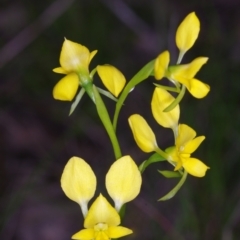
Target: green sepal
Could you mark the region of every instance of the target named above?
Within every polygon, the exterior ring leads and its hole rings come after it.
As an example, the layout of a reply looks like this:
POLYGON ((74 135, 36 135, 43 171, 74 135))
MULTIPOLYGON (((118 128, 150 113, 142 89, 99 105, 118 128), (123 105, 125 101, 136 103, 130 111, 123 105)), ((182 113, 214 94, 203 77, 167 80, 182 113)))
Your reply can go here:
POLYGON ((82 98, 85 92, 85 89, 83 88, 82 87, 75 99, 71 106, 69 114, 69 116, 72 114, 82 98))
POLYGON ((149 158, 150 159, 145 160, 139 167, 140 172, 143 173, 144 171, 150 164, 162 161, 166 161, 166 159, 159 154, 157 153, 152 154, 149 158))
POLYGON ((168 91, 179 93, 180 91, 180 89, 176 87, 177 88, 173 87, 163 86, 164 85, 156 84, 154 82, 154 84, 156 87, 164 89, 168 91))
POLYGON ((164 170, 162 171, 159 170, 157 171, 165 177, 168 178, 178 178, 182 176, 180 173, 181 172, 173 171, 164 170))
POLYGON ((118 99, 114 97, 111 93, 98 87, 95 87, 98 89, 99 93, 100 93, 105 96, 111 99, 116 102, 118 101, 118 99))
POLYGON ((134 76, 128 83, 125 87, 120 96, 117 102, 114 115, 113 124, 115 130, 116 130, 117 122, 119 113, 124 102, 128 95, 135 86, 141 82, 149 77, 153 70, 154 66, 155 59, 148 63, 136 74, 134 76))
POLYGON ((163 201, 168 200, 175 196, 176 192, 177 193, 184 183, 187 177, 187 173, 185 170, 182 177, 176 186, 169 192, 157 201, 163 201))

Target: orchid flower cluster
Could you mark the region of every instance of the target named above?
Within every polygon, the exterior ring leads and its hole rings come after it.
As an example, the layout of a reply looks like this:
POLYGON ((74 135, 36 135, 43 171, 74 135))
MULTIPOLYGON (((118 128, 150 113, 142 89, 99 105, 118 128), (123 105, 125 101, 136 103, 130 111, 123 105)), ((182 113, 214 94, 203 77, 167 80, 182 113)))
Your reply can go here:
POLYGON ((164 51, 148 63, 127 82, 122 72, 112 65, 99 65, 89 72, 89 65, 92 59, 96 55, 97 50, 90 52, 88 48, 80 44, 65 39, 60 56, 60 67, 53 69, 54 72, 65 75, 55 86, 53 90, 53 97, 58 100, 65 101, 72 101, 69 116, 75 110, 85 93, 89 96, 95 107, 104 127, 107 132, 114 151, 115 158, 106 175, 106 189, 114 203, 113 207, 101 193, 97 196, 88 210, 88 202, 94 197, 97 182, 96 177, 90 165, 85 160, 75 156, 68 161, 63 171, 61 179, 61 186, 67 197, 79 204, 84 218, 84 229, 73 235, 71 239, 88 240, 103 240, 119 238, 132 233, 131 229, 120 226, 122 214, 121 209, 126 203, 136 198, 140 191, 142 180, 141 176, 150 164, 166 161, 170 163, 172 170, 159 171, 165 178, 181 178, 176 186, 159 200, 166 200, 172 198, 182 186, 188 174, 197 177, 204 177, 209 167, 200 160, 191 156, 203 141, 206 136, 196 136, 196 131, 186 124, 179 123, 180 113, 180 103, 187 89, 193 97, 200 99, 206 96, 210 90, 210 86, 195 78, 196 74, 207 61, 208 57, 198 57, 188 64, 181 64, 184 54, 194 45, 200 30, 200 23, 195 13, 191 12, 180 24, 176 32, 176 44, 179 51, 179 56, 175 65, 170 65, 170 51, 164 51), (151 109, 154 118, 161 127, 172 129, 174 144, 163 150, 158 146, 155 134, 143 116, 136 113, 128 118, 129 126, 137 145, 143 152, 152 153, 150 157, 139 165, 128 155, 122 155, 120 144, 116 132, 119 114, 125 100, 133 88, 141 82, 152 77, 159 81, 166 77, 170 82, 167 86, 154 83, 154 88, 151 104, 151 109), (116 102, 113 121, 110 117, 101 95, 108 97, 116 102), (94 78, 97 73, 107 90, 95 86, 94 78))

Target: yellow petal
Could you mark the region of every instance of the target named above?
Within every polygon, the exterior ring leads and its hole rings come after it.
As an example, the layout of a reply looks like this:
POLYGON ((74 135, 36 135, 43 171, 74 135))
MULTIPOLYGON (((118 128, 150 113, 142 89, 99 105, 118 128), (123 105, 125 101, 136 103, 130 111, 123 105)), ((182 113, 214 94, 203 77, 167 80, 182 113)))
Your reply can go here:
POLYGON ((83 71, 88 72, 88 66, 90 61, 93 56, 91 56, 89 50, 84 46, 80 44, 65 39, 64 44, 63 42, 62 50, 60 56, 60 64, 63 69, 68 72, 76 72, 83 71))
POLYGON ((178 136, 176 140, 176 146, 179 147, 183 147, 190 141, 195 138, 196 134, 196 133, 192 128, 185 124, 179 124, 178 131, 178 136))
POLYGON ((99 223, 105 223, 109 226, 116 226, 120 224, 120 218, 115 208, 112 207, 105 197, 104 197, 100 194, 98 198, 94 201, 89 210, 84 222, 84 227, 87 228, 93 228, 94 226, 95 225, 99 223))
POLYGON ((129 117, 128 121, 133 134, 135 140, 140 149, 145 152, 151 152, 155 150, 158 147, 157 144, 155 136, 152 130, 143 117, 137 114, 134 114, 129 117))
POLYGON ((185 52, 189 50, 193 45, 198 37, 198 36, 200 29, 200 24, 199 20, 195 14, 195 12, 191 12, 193 13, 188 14, 185 18, 181 23, 178 28, 176 34, 176 44, 179 49, 181 52, 185 52))
POLYGON ((189 79, 180 75, 176 75, 178 76, 174 76, 174 80, 175 80, 182 84, 188 89, 190 89, 190 83, 191 79, 189 79))
POLYGON ((170 60, 170 56, 169 51, 165 51, 161 53, 156 59, 154 67, 155 78, 158 80, 160 80, 164 77, 168 67, 170 60))
POLYGON ((197 159, 193 158, 189 158, 187 161, 183 162, 183 166, 186 171, 190 174, 196 177, 201 177, 205 176, 206 170, 210 168, 204 164, 204 163, 197 159))
POLYGON ((139 194, 142 181, 141 175, 137 166, 130 156, 124 156, 119 159, 112 164, 106 176, 106 187, 109 194, 114 201, 115 203, 115 208, 119 211, 120 209, 123 204, 132 200, 139 194))
POLYGON ((180 113, 180 109, 178 104, 173 110, 167 112, 163 112, 163 110, 169 106, 175 99, 170 93, 163 89, 159 88, 155 88, 152 99, 151 106, 153 115, 156 121, 162 126, 166 128, 175 128, 178 123, 180 113))
POLYGON ((125 77, 124 76, 118 69, 113 66, 109 65, 98 65, 97 67, 97 71, 102 81, 105 86, 113 95, 117 97, 122 90, 125 85, 126 81, 125 77))
POLYGON ((89 200, 93 197, 96 189, 96 178, 94 173, 91 168, 83 159, 76 157, 72 157, 68 162, 65 167, 61 178, 61 186, 63 190, 67 197, 76 202, 81 206, 84 216, 86 214, 87 210, 87 204, 89 200))
POLYGON ((121 226, 116 226, 118 227, 109 227, 108 230, 109 237, 112 239, 119 238, 130 234, 134 232, 132 230, 121 226))
POLYGON ((95 238, 95 233, 94 229, 83 229, 72 236, 72 239, 80 240, 84 239, 85 240, 91 240, 95 238))
POLYGON ((190 153, 190 154, 194 152, 199 146, 205 138, 205 136, 201 136, 197 137, 194 139, 186 143, 186 144, 183 150, 181 151, 184 153, 190 153))
POLYGON ((169 67, 169 71, 171 72, 171 77, 174 79, 178 80, 178 76, 189 79, 192 79, 206 62, 208 61, 208 58, 206 57, 199 57, 195 59, 190 63, 188 64, 183 64, 175 66, 173 66, 169 67))
POLYGON ((53 95, 54 99, 65 101, 71 101, 74 97, 75 96, 78 89, 79 84, 79 80, 77 75, 74 73, 70 74, 69 74, 63 78, 54 86, 53 91, 53 95))
POLYGON ((206 96, 210 90, 210 86, 196 79, 191 79, 190 82, 189 87, 185 86, 187 87, 189 92, 196 98, 202 98, 206 96))
POLYGON ((168 159, 173 162, 175 162, 175 163, 180 161, 179 159, 178 148, 177 150, 176 146, 172 146, 172 147, 167 148, 165 151, 169 157, 168 159))
POLYGON ((59 68, 55 68, 54 67, 53 72, 63 74, 68 74, 68 72, 61 67, 57 67, 59 68))
POLYGON ((89 61, 88 63, 89 65, 92 59, 96 54, 96 53, 99 51, 95 50, 91 52, 89 57, 89 61))

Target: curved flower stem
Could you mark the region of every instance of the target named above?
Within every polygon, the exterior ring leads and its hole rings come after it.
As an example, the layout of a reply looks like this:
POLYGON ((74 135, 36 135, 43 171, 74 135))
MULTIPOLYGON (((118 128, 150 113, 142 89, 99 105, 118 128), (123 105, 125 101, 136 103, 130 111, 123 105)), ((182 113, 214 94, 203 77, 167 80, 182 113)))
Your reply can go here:
POLYGON ((104 103, 96 87, 96 86, 91 84, 89 87, 92 91, 98 114, 108 134, 112 144, 116 160, 120 158, 122 156, 120 147, 114 130, 113 125, 110 119, 108 112, 104 103))
POLYGON ((171 199, 174 195, 175 197, 175 195, 182 186, 184 183, 186 179, 188 174, 186 170, 185 170, 180 181, 178 183, 171 191, 157 201, 163 201, 171 199))
POLYGON ((116 131, 116 129, 119 113, 123 104, 129 93, 135 86, 144 80, 148 77, 149 77, 153 70, 155 59, 148 63, 138 72, 134 76, 128 83, 125 87, 116 105, 113 122, 113 126, 115 131, 116 131))
POLYGON ((181 101, 185 93, 186 88, 183 84, 180 92, 177 97, 168 107, 163 110, 163 112, 167 112, 170 111, 175 108, 177 104, 181 101))
POLYGON ((164 152, 164 151, 157 147, 155 150, 155 152, 156 152, 161 156, 167 160, 169 159, 167 158, 169 158, 167 153, 164 152))

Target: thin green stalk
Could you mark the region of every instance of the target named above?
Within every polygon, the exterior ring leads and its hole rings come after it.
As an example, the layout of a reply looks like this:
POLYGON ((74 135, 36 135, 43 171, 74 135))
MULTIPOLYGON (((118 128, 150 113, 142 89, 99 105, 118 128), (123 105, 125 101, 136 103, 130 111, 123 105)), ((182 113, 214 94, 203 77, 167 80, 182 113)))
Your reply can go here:
POLYGON ((188 174, 186 170, 185 170, 180 181, 178 183, 171 191, 157 201, 163 201, 168 200, 175 196, 175 195, 179 190, 182 186, 186 180, 188 174))
POLYGON ((95 85, 91 85, 92 91, 98 114, 108 134, 112 144, 116 160, 120 158, 122 156, 120 147, 114 130, 113 125, 110 119, 108 112, 104 103, 95 85))
POLYGON ((119 114, 122 106, 124 102, 128 95, 135 86, 144 80, 149 77, 153 70, 155 59, 148 63, 136 74, 134 76, 128 83, 125 87, 116 105, 113 121, 113 125, 115 132, 116 130, 116 128, 119 114))
POLYGON ((168 160, 168 154, 164 152, 164 151, 159 148, 156 148, 155 151, 156 152, 161 156, 167 160, 168 160))

